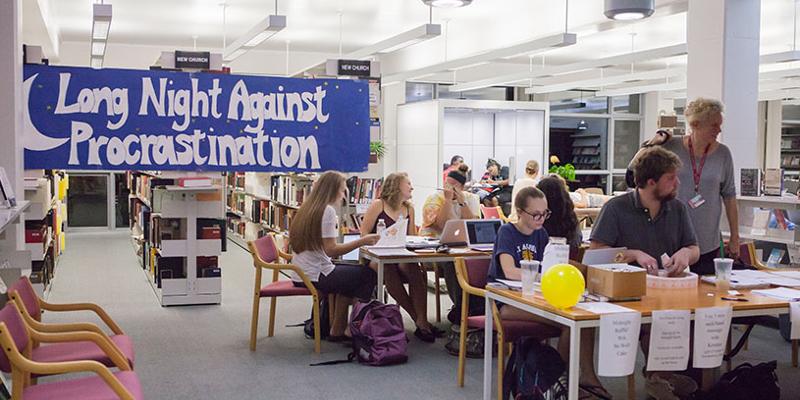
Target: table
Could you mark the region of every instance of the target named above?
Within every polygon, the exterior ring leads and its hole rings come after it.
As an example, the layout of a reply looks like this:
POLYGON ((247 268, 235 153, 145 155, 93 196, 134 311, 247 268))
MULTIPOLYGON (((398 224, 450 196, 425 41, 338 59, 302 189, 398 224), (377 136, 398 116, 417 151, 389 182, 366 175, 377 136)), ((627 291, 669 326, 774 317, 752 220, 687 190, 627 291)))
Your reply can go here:
POLYGON ((368 248, 362 247, 360 250, 360 258, 377 263, 377 299, 383 299, 384 265, 389 264, 412 263, 453 262, 457 257, 470 258, 490 258, 492 252, 475 251, 468 248, 452 248, 448 253, 438 252, 414 252, 414 255, 378 255, 374 253, 368 248))
MULTIPOLYGON (((492 380, 492 302, 499 301, 568 327, 570 331, 570 357, 568 364, 569 399, 578 399, 580 340, 580 329, 598 327, 600 315, 576 308, 560 310, 549 305, 541 296, 523 297, 519 292, 487 286, 486 302, 483 399, 487 400, 491 398, 492 380)), ((776 315, 790 312, 788 302, 754 294, 747 290, 740 290, 747 302, 727 301, 720 299, 722 292, 717 293, 714 286, 702 282, 699 287, 690 289, 647 289, 647 294, 640 301, 620 302, 616 304, 641 312, 643 324, 651 322, 652 311, 663 310, 693 310, 697 308, 728 306, 733 308, 732 317, 776 315)))

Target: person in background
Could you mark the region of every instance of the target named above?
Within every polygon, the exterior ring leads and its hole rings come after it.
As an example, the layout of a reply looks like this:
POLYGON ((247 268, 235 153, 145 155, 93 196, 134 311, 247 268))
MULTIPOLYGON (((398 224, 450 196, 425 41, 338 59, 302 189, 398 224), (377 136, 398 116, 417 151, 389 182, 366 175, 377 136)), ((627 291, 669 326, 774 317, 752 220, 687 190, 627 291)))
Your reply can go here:
POLYGON ((577 259, 578 249, 582 241, 582 236, 577 217, 574 211, 574 206, 568 192, 563 184, 561 179, 554 177, 546 177, 538 183, 537 188, 543 192, 547 200, 548 206, 552 213, 552 217, 544 221, 544 227, 551 237, 562 237, 566 239, 567 243, 570 247, 570 259, 577 259))
MULTIPOLYGON (((314 185, 313 189, 292 220, 290 228, 290 244, 295 254, 291 262, 301 268, 317 289, 325 293, 338 294, 334 311, 334 319, 328 341, 342 341, 347 339, 346 334, 347 315, 348 307, 354 299, 369 300, 372 296, 378 276, 372 269, 362 266, 342 265, 334 264, 330 258, 346 254, 362 246, 376 244, 379 236, 375 234, 366 235, 359 239, 345 244, 336 242, 339 233, 336 209, 345 201, 347 190, 344 176, 337 172, 330 171, 321 175, 314 185)), ((297 276, 292 276, 294 286, 303 287, 305 283, 297 276)))
POLYGON ((740 241, 733 159, 729 148, 718 141, 723 121, 724 106, 719 100, 698 98, 686 105, 685 114, 689 134, 682 137, 670 137, 669 133, 658 135, 649 143, 661 142, 664 148, 675 153, 684 165, 678 172, 679 179, 685 183, 679 187, 677 198, 687 205, 690 219, 694 222, 701 256, 690 268, 693 272, 700 274, 714 274, 713 259, 719 256, 720 237, 720 222, 723 203, 730 230, 730 237, 727 248, 727 255, 735 259, 739 256, 740 241))
MULTIPOLYGON (((427 290, 425 273, 417 263, 405 263, 397 265, 386 265, 384 269, 384 282, 388 292, 409 315, 414 320, 417 327, 415 334, 420 340, 427 342, 434 342, 436 337, 445 333, 436 328, 428 322, 427 313, 427 290), (405 291, 404 280, 409 283, 409 291, 405 291)), ((376 233, 378 221, 382 219, 386 227, 390 227, 397 221, 403 218, 408 218, 408 224, 407 235, 417 235, 414 214, 414 208, 410 201, 412 197, 413 187, 407 173, 392 173, 384 179, 380 198, 373 201, 364 215, 360 230, 363 237, 376 233)), ((377 269, 376 263, 370 263, 371 269, 377 269)))
POLYGON ((495 207, 499 205, 498 195, 509 185, 509 180, 507 176, 501 176, 501 170, 502 168, 499 162, 491 158, 487 161, 486 170, 479 183, 486 185, 491 185, 492 187, 484 190, 483 193, 479 193, 481 201, 486 207, 495 207))
POLYGON ((448 175, 451 171, 455 171, 458 170, 460 165, 464 164, 464 160, 462 156, 458 155, 454 155, 451 159, 450 164, 447 168, 444 169, 443 174, 443 184, 446 180, 448 175))
POLYGON ((530 160, 526 162, 525 171, 525 176, 515 181, 513 185, 512 196, 511 194, 512 204, 511 213, 509 217, 510 221, 517 221, 516 208, 513 202, 520 190, 526 187, 534 187, 540 182, 539 169, 539 163, 535 160, 530 160))
MULTIPOLYGON (((478 196, 463 190, 467 179, 466 173, 470 168, 465 164, 461 164, 459 169, 448 174, 443 190, 438 190, 427 198, 423 207, 423 222, 419 235, 439 238, 445 225, 448 220, 457 219, 473 219, 478 218, 480 214, 478 196)), ((461 300, 462 294, 455 272, 454 264, 451 262, 437 263, 445 280, 448 290, 448 295, 453 303, 453 307, 448 314, 448 319, 454 324, 458 324, 460 320, 461 300)), ((469 307, 470 315, 482 315, 484 308, 484 303, 478 297, 472 296, 469 307)))
MULTIPOLYGON (((551 216, 551 211, 548 207, 549 203, 543 192, 533 186, 519 190, 514 200, 519 217, 517 221, 502 225, 498 232, 488 273, 488 280, 492 282, 498 279, 521 280, 520 260, 531 260, 542 261, 544 250, 549 241, 549 232, 544 228, 544 224, 551 216)), ((595 372, 593 359, 594 349, 594 329, 582 329, 581 334, 580 385, 583 392, 589 397, 605 399, 611 398, 610 394, 604 389, 595 372)), ((500 317, 504 320, 530 320, 558 327, 561 331, 558 346, 559 353, 565 361, 569 360, 569 347, 570 333, 568 328, 509 305, 498 302, 500 317)), ((560 182, 552 180, 557 186, 560 182)))

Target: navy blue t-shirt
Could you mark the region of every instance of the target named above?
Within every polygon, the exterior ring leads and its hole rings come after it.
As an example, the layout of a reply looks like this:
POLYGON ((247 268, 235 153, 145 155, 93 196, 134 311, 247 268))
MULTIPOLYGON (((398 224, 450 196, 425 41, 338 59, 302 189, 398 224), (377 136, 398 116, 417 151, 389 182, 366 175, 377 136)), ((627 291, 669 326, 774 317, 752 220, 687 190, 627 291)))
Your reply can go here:
POLYGON ((543 228, 536 230, 529 235, 525 235, 518 231, 512 222, 502 225, 498 231, 488 274, 488 281, 492 282, 498 279, 506 279, 505 275, 500 264, 500 254, 510 254, 514 259, 516 268, 520 268, 520 260, 531 260, 542 261, 544 250, 549 241, 549 236, 546 230, 543 228))

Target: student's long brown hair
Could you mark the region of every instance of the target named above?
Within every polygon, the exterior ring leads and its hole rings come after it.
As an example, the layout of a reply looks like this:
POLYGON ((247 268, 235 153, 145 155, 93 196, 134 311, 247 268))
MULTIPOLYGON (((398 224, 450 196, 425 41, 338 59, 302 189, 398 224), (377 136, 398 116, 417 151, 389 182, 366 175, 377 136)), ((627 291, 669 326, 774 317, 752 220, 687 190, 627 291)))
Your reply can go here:
POLYGON ((344 176, 338 172, 330 171, 324 173, 315 183, 313 189, 293 218, 290 228, 290 242, 293 252, 298 253, 309 250, 323 250, 322 229, 322 217, 327 206, 339 198, 341 188, 345 181, 344 176))

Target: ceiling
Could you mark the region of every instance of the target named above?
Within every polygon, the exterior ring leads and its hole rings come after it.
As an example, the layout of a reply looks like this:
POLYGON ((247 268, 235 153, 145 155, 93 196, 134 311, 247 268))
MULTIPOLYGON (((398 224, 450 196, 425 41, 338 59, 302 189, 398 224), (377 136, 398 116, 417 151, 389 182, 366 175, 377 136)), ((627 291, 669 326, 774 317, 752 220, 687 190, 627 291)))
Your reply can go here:
MULTIPOLYGON (((433 9, 432 21, 444 25, 442 36, 381 58, 385 74, 401 72, 562 32, 565 28, 565 0, 475 0, 471 6, 457 9, 433 9)), ((197 49, 220 51, 224 41, 230 43, 267 15, 275 12, 275 2, 259 0, 226 0, 224 25, 222 0, 112 0, 113 16, 109 41, 109 53, 117 46, 132 45, 157 47, 164 50, 193 48, 195 35, 197 49)), ((285 52, 287 40, 292 52, 319 53, 319 61, 339 54, 339 46, 345 54, 428 22, 430 10, 419 0, 278 0, 278 13, 286 15, 288 27, 260 46, 260 50, 285 52)), ((633 23, 616 23, 609 29, 609 22, 603 15, 603 0, 573 0, 568 2, 569 16, 567 23, 570 31, 578 34, 578 44, 549 51, 530 60, 526 55, 460 71, 438 74, 432 79, 444 81, 478 79, 494 74, 529 70, 531 61, 536 67, 569 63, 682 43, 686 40, 685 12, 666 16, 663 10, 686 1, 656 0, 657 13, 649 19, 633 23), (602 25, 606 31, 594 33, 602 25)), ((23 16, 24 42, 32 44, 43 43, 54 31, 60 43, 80 42, 87 43, 91 28, 91 0, 21 0, 26 3, 25 11, 31 9, 27 3, 47 3, 45 24, 38 23, 43 17, 27 13, 23 16)), ((795 0, 761 0, 761 54, 791 50, 795 0)), ((637 64, 634 68, 643 70, 685 65, 685 56, 637 64)), ((285 74, 284 67, 274 71, 268 69, 258 73, 285 74)), ((576 76, 597 76, 597 71, 576 76)), ((88 46, 84 56, 88 64, 88 46)), ((628 65, 619 70, 630 70, 628 65)))

